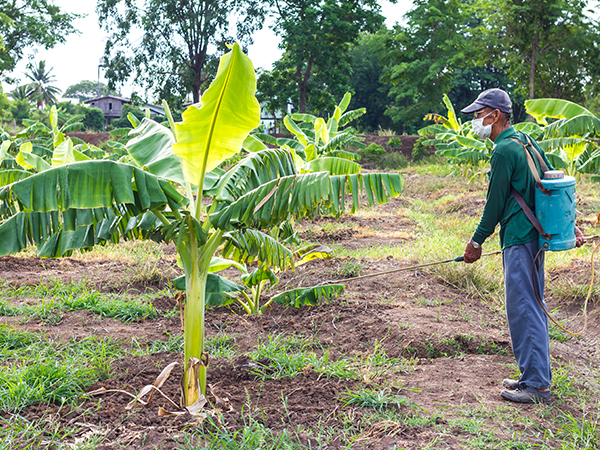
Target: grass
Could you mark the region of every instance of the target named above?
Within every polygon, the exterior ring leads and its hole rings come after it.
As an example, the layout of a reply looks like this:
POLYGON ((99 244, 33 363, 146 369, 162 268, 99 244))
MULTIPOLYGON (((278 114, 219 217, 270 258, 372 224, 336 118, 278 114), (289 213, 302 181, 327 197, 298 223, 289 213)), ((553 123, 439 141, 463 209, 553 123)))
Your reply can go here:
POLYGON ((121 346, 110 340, 101 340, 89 338, 61 343, 53 342, 37 334, 0 327, 0 363, 3 367, 0 371, 0 412, 18 412, 30 405, 47 402, 59 404, 75 403, 83 392, 85 387, 98 380, 110 377, 110 362, 122 354, 121 346))
MULTIPOLYGON (((64 282, 56 278, 52 278, 48 281, 34 285, 24 285, 17 287, 4 285, 2 291, 3 300, 0 300, 0 314, 8 316, 21 315, 33 319, 39 320, 50 325, 55 325, 61 322, 65 311, 87 310, 102 317, 113 318, 127 323, 131 322, 157 318, 158 313, 151 304, 152 295, 145 295, 145 302, 136 297, 127 301, 123 299, 122 295, 104 293, 94 290, 85 279, 78 282, 64 282), (23 298, 42 299, 37 305, 23 305, 15 308, 7 302, 6 298, 23 298)), ((158 292, 153 295, 158 298, 165 292, 158 292)))
MULTIPOLYGON (((231 335, 219 330, 216 336, 207 337, 205 341, 205 347, 211 358, 222 358, 231 359, 237 355, 236 346, 236 335, 231 335)), ((148 344, 146 350, 142 352, 139 348, 134 353, 139 355, 162 352, 179 353, 183 353, 183 335, 170 335, 166 341, 160 340, 155 340, 148 344)))

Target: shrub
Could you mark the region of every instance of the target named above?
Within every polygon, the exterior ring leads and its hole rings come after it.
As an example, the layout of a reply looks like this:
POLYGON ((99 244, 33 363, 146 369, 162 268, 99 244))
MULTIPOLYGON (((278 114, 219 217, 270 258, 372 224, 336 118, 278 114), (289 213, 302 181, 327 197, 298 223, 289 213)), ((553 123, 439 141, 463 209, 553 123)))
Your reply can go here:
POLYGON ((91 129, 97 131, 102 131, 104 128, 104 115, 100 109, 96 108, 85 108, 85 116, 82 121, 85 130, 91 129))
POLYGON ((391 147, 397 148, 401 148, 402 144, 401 138, 399 137, 391 137, 388 141, 387 145, 391 147))
POLYGON ((130 112, 134 116, 141 121, 145 115, 143 111, 139 107, 129 104, 124 104, 122 110, 121 117, 112 121, 111 125, 115 128, 134 128, 127 117, 130 112))
POLYGON ((22 124, 22 120, 30 117, 30 113, 31 107, 28 100, 17 99, 11 102, 10 107, 10 112, 13 118, 19 126, 22 124))
POLYGON ((413 148, 411 156, 414 161, 418 161, 428 155, 428 147, 423 144, 424 141, 428 140, 429 137, 423 136, 416 140, 413 148))
POLYGON ((382 155, 386 155, 386 150, 380 145, 373 143, 364 148, 358 150, 358 152, 361 157, 361 161, 367 163, 377 163, 381 159, 382 155))

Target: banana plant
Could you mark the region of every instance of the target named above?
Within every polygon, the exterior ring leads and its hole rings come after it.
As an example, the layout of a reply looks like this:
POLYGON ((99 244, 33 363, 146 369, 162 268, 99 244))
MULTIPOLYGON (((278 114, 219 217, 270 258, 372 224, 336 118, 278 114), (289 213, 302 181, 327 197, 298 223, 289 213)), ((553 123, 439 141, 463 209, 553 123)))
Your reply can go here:
POLYGON ((358 148, 364 147, 362 141, 357 138, 353 129, 349 128, 340 129, 366 112, 365 108, 347 111, 351 98, 351 94, 347 92, 326 122, 323 118, 308 114, 292 114, 284 116, 284 123, 287 129, 294 135, 296 139, 277 138, 264 134, 257 133, 255 136, 267 143, 293 149, 297 154, 297 165, 302 172, 312 172, 327 171, 335 175, 360 173, 361 167, 356 161, 361 157, 355 153, 345 150, 350 146, 358 148))
POLYGON ((447 109, 447 117, 434 113, 427 114, 423 120, 435 121, 435 123, 417 131, 420 136, 434 136, 433 138, 425 141, 423 145, 434 146, 438 155, 448 158, 450 163, 462 166, 463 176, 467 177, 472 172, 471 180, 478 176, 482 182, 485 178, 485 170, 489 164, 493 144, 489 139, 483 140, 472 133, 471 122, 463 123, 457 116, 454 108, 448 96, 444 93, 443 102, 447 109))
MULTIPOLYGON (((250 291, 248 294, 242 286, 232 284, 227 292, 211 292, 211 299, 207 304, 214 305, 225 305, 237 301, 247 314, 262 314, 273 302, 288 306, 300 307, 306 305, 316 306, 324 299, 330 300, 344 291, 344 285, 336 284, 293 289, 285 291, 273 296, 263 304, 261 304, 261 297, 267 285, 274 286, 278 284, 277 270, 269 267, 257 267, 250 271, 246 264, 213 255, 209 268, 211 274, 233 267, 239 271, 243 282, 250 291)), ((331 259, 331 250, 325 246, 314 244, 298 250, 294 252, 295 268, 316 259, 331 259)), ((185 276, 174 279, 174 284, 177 289, 185 290, 185 276)), ((284 248, 288 255, 292 254, 291 250, 284 248)))
POLYGON ((240 290, 229 281, 210 272, 211 262, 217 251, 221 257, 248 265, 255 263, 261 269, 285 270, 294 268, 294 259, 279 240, 261 231, 271 229, 294 217, 309 216, 324 212, 342 213, 346 196, 352 198, 352 210, 358 207, 361 194, 365 193, 369 204, 381 203, 401 192, 402 180, 398 174, 356 174, 345 176, 333 176, 326 172, 300 173, 296 170, 294 150, 285 149, 265 149, 250 154, 225 173, 216 171, 220 164, 240 151, 250 132, 260 124, 260 110, 255 96, 256 80, 252 64, 237 44, 221 59, 216 77, 198 104, 188 107, 179 123, 174 123, 167 106, 168 128, 147 118, 143 120, 126 146, 131 164, 108 160, 95 160, 75 162, 51 168, 0 188, 0 255, 15 253, 35 243, 41 256, 61 256, 79 248, 85 249, 104 242, 141 238, 175 243, 185 274, 186 303, 185 307, 183 403, 189 408, 194 408, 205 392, 209 359, 204 347, 205 306, 209 300, 219 302, 220 293, 240 290), (206 207, 200 199, 209 196, 210 204, 206 207))
MULTIPOLYGON (((525 104, 527 113, 533 116, 539 124, 544 125, 542 139, 537 142, 545 152, 552 165, 558 169, 564 169, 569 175, 576 176, 580 173, 599 173, 600 159, 600 148, 595 140, 600 136, 600 119, 588 110, 577 104, 566 100, 564 99, 541 99, 527 100, 525 104), (557 119, 551 123, 547 123, 548 118, 557 119)), ((599 179, 596 175, 593 179, 599 179)))

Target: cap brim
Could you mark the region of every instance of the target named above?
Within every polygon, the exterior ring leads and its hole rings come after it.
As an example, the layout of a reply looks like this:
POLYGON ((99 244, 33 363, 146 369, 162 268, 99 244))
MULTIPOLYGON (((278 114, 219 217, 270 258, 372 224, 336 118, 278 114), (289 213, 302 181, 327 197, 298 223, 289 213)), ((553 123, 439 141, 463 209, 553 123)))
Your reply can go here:
POLYGON ((476 101, 472 103, 472 104, 461 110, 461 113, 465 114, 469 114, 482 109, 486 107, 487 106, 482 103, 481 103, 476 100, 476 101))

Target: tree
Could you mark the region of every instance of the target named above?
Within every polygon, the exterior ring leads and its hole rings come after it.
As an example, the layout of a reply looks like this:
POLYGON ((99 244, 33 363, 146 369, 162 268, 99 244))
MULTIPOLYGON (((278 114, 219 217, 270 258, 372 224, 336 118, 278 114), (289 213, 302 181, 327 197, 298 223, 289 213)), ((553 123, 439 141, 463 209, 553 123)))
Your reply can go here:
POLYGON ((9 94, 13 100, 29 100, 28 93, 29 90, 27 85, 21 85, 16 88, 12 91, 9 94))
POLYGON ((275 31, 282 39, 280 46, 284 51, 282 58, 275 65, 274 70, 280 73, 285 85, 293 85, 297 88, 294 98, 298 103, 298 113, 305 113, 310 101, 313 111, 333 107, 336 103, 330 92, 337 90, 340 97, 347 89, 349 68, 348 53, 351 45, 357 42, 361 32, 375 32, 382 24, 384 19, 380 12, 381 8, 377 0, 356 0, 350 1, 328 0, 273 0, 275 15, 275 31))
POLYGON ((430 112, 437 112, 443 110, 441 99, 451 89, 455 69, 465 63, 467 45, 465 34, 469 27, 467 23, 468 15, 464 3, 457 0, 415 0, 413 9, 406 13, 407 25, 396 25, 390 32, 387 39, 386 69, 383 76, 383 81, 392 85, 390 91, 391 105, 386 113, 396 122, 404 122, 405 132, 414 132, 421 127, 423 116, 430 112))
POLYGON ((57 97, 62 91, 58 88, 49 84, 55 81, 54 75, 51 75, 52 67, 46 71, 45 61, 40 61, 37 65, 29 63, 28 68, 28 72, 24 75, 31 81, 28 85, 28 94, 29 99, 37 103, 38 108, 43 108, 44 105, 51 105, 56 103, 57 97))
POLYGON ((28 100, 24 99, 16 99, 11 102, 10 107, 10 112, 13 118, 17 124, 21 125, 23 120, 29 118, 30 115, 31 105, 28 100))
POLYGON ((390 102, 388 96, 391 85, 382 83, 380 79, 383 73, 383 57, 385 53, 385 34, 388 30, 384 28, 378 34, 361 34, 359 42, 350 49, 349 54, 351 65, 350 86, 354 92, 350 105, 350 109, 363 108, 367 109, 365 115, 356 120, 356 124, 359 129, 372 132, 382 128, 393 128, 394 124, 385 113, 390 102))
POLYGON ((100 89, 100 95, 115 95, 118 93, 114 90, 110 90, 107 85, 93 81, 85 80, 68 87, 63 94, 63 97, 68 98, 78 98, 81 102, 96 97, 98 92, 98 86, 100 89))
POLYGON ((106 31, 111 33, 106 44, 105 53, 105 67, 110 89, 133 75, 137 83, 146 90, 152 91, 160 98, 171 101, 183 99, 191 91, 194 103, 199 101, 201 89, 206 86, 215 73, 217 56, 208 52, 215 47, 218 54, 226 49, 225 44, 233 42, 229 32, 229 22, 234 16, 237 20, 237 41, 248 42, 251 34, 262 25, 264 14, 261 0, 140 0, 98 0, 97 7, 100 22, 106 31), (130 29, 139 29, 142 33, 141 40, 130 41, 130 29), (133 56, 127 55, 128 50, 133 56))
POLYGON ((0 44, 0 77, 14 69, 17 63, 23 56, 24 51, 38 46, 48 49, 59 43, 64 43, 68 35, 77 32, 71 23, 79 16, 77 14, 65 13, 50 0, 13 0, 9 1, 0 1, 0 39, 4 44, 4 49, 0 44))
POLYGON ((552 97, 568 99, 572 101, 583 102, 585 85, 592 79, 596 79, 600 73, 600 57, 598 21, 593 19, 587 11, 587 0, 502 0, 498 5, 496 14, 490 15, 490 27, 492 33, 500 36, 500 41, 510 68, 510 75, 518 84, 522 92, 530 99, 537 97, 552 97))

